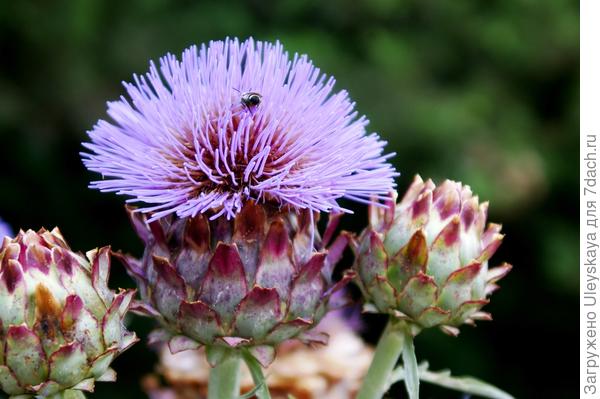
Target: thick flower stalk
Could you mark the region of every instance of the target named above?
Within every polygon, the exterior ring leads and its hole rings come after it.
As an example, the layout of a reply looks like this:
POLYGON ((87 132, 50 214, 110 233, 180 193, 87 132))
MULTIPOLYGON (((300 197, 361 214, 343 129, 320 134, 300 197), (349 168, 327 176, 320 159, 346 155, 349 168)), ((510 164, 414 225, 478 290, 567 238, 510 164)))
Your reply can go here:
POLYGON ((441 326, 442 330, 453 335, 458 333, 457 327, 464 323, 473 324, 475 320, 491 320, 490 314, 479 310, 489 302, 488 296, 499 287, 495 283, 512 268, 507 263, 495 268, 488 268, 488 261, 502 242, 501 225, 491 223, 486 227, 488 203, 479 204, 478 197, 473 195, 469 187, 460 183, 446 180, 437 188, 431 180, 425 182, 418 175, 399 204, 390 201, 387 208, 371 208, 369 226, 360 236, 354 245, 356 258, 355 266, 359 284, 369 304, 368 308, 406 321, 418 328, 441 326))
POLYGON ((326 314, 330 295, 347 282, 351 276, 347 275, 338 283, 332 284, 332 272, 348 241, 347 235, 341 235, 328 247, 340 215, 333 216, 321 240, 308 211, 296 214, 262 206, 249 201, 233 221, 222 218, 212 221, 207 214, 185 219, 165 218, 146 224, 145 216, 139 213, 130 212, 133 223, 146 248, 143 258, 139 261, 131 257, 120 255, 129 272, 137 282, 143 303, 136 309, 159 320, 162 329, 154 334, 155 339, 167 340, 173 353, 206 345, 210 363, 220 362, 223 350, 247 348, 265 367, 273 360, 275 346, 288 339, 298 338, 306 342, 323 342, 327 336, 309 331, 326 314))
POLYGON ((84 256, 71 251, 58 230, 47 231, 43 229, 36 233, 31 230, 26 232, 20 231, 14 239, 5 236, 0 247, 0 388, 12 398, 50 398, 55 399, 84 398, 82 391, 93 391, 95 381, 115 381, 116 374, 109 366, 114 358, 137 341, 136 335, 125 330, 122 320, 134 295, 134 290, 120 291, 117 295, 107 287, 110 264, 110 251, 108 247, 90 251, 84 256))
POLYGON ((375 134, 366 134, 366 117, 359 117, 346 91, 333 92, 334 79, 325 77, 305 55, 290 58, 279 43, 271 44, 250 39, 240 43, 236 40, 216 41, 199 48, 193 46, 182 53, 181 60, 170 54, 162 58, 158 66, 152 63, 147 75, 134 77, 135 83, 125 85, 129 97, 107 104, 112 123, 101 119, 89 134, 92 142, 84 144, 89 151, 83 154, 84 163, 91 170, 101 173, 104 179, 93 183, 91 187, 130 196, 132 201, 145 203, 138 211, 152 214, 152 220, 174 213, 181 218, 209 212, 213 218, 223 215, 233 218, 248 200, 313 211, 345 211, 337 201, 341 197, 370 203, 371 197, 386 196, 394 185, 393 180, 396 173, 387 160, 392 154, 383 155, 384 142, 375 134))

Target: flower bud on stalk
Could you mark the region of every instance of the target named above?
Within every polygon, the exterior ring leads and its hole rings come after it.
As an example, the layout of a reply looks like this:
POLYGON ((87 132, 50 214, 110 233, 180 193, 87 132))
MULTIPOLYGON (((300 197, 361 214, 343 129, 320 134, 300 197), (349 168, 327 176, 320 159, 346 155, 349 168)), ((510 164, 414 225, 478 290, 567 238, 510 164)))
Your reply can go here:
MULTIPOLYGON (((495 283, 510 271, 511 266, 506 263, 498 267, 488 269, 488 261, 498 248, 504 236, 500 233, 501 225, 491 224, 486 227, 488 202, 480 204, 477 196, 473 196, 469 187, 460 183, 446 180, 437 188, 431 180, 424 181, 418 175, 400 202, 396 204, 395 197, 386 203, 386 208, 370 206, 369 225, 353 243, 357 281, 367 302, 365 310, 379 313, 387 313, 392 317, 382 341, 398 351, 393 359, 388 360, 392 367, 403 349, 405 363, 414 360, 412 349, 412 337, 422 329, 437 326, 450 335, 457 335, 461 324, 474 324, 476 320, 491 320, 491 315, 480 309, 489 302, 488 296, 499 287, 495 283), (401 336, 393 337, 398 331, 401 336)), ((363 392, 359 398, 377 398, 382 392, 363 392)), ((418 390, 418 380, 407 378, 406 382, 416 384, 411 394, 411 399, 418 390)))

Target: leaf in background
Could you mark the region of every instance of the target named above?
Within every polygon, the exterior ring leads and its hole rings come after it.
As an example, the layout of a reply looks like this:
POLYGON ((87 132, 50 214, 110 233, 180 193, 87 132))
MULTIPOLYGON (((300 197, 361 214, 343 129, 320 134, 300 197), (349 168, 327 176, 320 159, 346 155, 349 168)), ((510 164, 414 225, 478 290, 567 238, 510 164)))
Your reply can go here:
POLYGON ((410 399, 419 399, 419 369, 417 363, 414 346, 413 337, 409 327, 407 327, 404 332, 405 336, 405 345, 402 353, 402 357, 405 370, 404 375, 406 388, 410 399))
MULTIPOLYGON (((419 365, 418 370, 420 380, 426 382, 450 389, 491 399, 514 399, 513 396, 497 388, 492 385, 477 379, 473 377, 467 376, 458 377, 452 376, 450 370, 443 370, 436 372, 428 370, 429 364, 424 362, 419 365)), ((391 385, 406 378, 407 374, 401 365, 392 374, 390 384, 391 385)))
POLYGON ((248 393, 242 396, 240 399, 248 399, 255 396, 259 399, 271 399, 266 379, 262 372, 262 368, 260 364, 257 360, 248 350, 244 350, 242 353, 243 358, 252 376, 253 380, 255 384, 255 388, 248 393))

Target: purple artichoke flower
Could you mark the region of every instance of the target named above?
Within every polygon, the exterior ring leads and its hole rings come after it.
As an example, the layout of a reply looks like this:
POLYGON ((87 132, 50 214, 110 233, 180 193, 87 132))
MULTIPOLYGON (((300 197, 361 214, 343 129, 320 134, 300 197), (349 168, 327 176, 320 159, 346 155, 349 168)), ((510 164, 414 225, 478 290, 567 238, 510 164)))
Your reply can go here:
POLYGON ((321 73, 305 55, 295 55, 291 59, 280 43, 271 44, 250 39, 243 42, 228 39, 186 49, 180 60, 169 53, 161 59, 158 66, 151 62, 149 72, 143 76, 134 76, 134 83, 124 83, 129 97, 108 104, 108 113, 114 122, 100 120, 89 133, 92 142, 83 145, 91 152, 82 154, 85 165, 91 170, 101 173, 105 179, 93 182, 91 187, 134 197, 128 200, 146 203, 138 210, 152 213, 151 221, 175 212, 180 217, 194 216, 210 211, 213 219, 225 214, 228 219, 234 217, 248 200, 271 203, 297 210, 326 211, 346 211, 336 201, 341 198, 370 203, 372 199, 387 196, 394 184, 395 170, 387 161, 393 154, 383 155, 384 142, 377 135, 366 133, 367 118, 358 116, 346 91, 333 92, 334 79, 321 73))
POLYGON ((0 239, 5 236, 10 237, 13 235, 12 230, 8 224, 6 223, 0 218, 0 239))
POLYGON ((324 335, 311 331, 329 309, 330 296, 353 276, 351 272, 335 284, 331 274, 349 240, 347 233, 333 238, 340 212, 348 211, 336 202, 342 198, 373 204, 389 197, 397 174, 387 160, 394 154, 383 154, 384 143, 377 134, 366 134, 367 118, 359 117, 345 91, 333 93, 334 79, 325 77, 304 55, 290 58, 281 45, 247 40, 241 43, 234 39, 186 49, 180 60, 169 54, 162 58, 158 67, 152 64, 147 75, 134 77, 135 84, 125 84, 130 100, 124 98, 108 104, 108 113, 114 122, 100 121, 89 134, 92 142, 83 145, 91 152, 82 154, 86 167, 102 174, 105 180, 93 182, 91 187, 134 197, 127 200, 146 203, 130 214, 135 230, 146 244, 142 259, 118 254, 139 286, 142 302, 135 308, 155 318, 161 326, 151 339, 167 341, 172 352, 203 347, 211 364, 218 364, 233 353, 250 353, 265 366, 273 360, 277 345, 294 337, 307 342, 324 342, 324 335), (321 211, 334 213, 322 235, 316 225, 321 211))

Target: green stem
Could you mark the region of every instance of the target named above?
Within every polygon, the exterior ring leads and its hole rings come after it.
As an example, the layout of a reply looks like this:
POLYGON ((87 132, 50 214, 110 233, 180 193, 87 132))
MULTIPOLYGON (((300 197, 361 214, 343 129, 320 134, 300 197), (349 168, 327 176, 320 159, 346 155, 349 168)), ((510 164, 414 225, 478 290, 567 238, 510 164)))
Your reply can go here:
POLYGON ((419 399, 419 372, 415 352, 412 332, 409 326, 405 326, 403 333, 405 342, 402 354, 403 362, 405 373, 405 385, 410 399, 419 399))
POLYGON ((227 356, 217 365, 211 369, 209 380, 208 395, 208 399, 237 399, 240 394, 240 371, 241 359, 236 353, 232 353, 227 356))
POLYGON ((243 357, 249 369, 255 384, 255 389, 254 393, 258 399, 271 399, 267 383, 262 371, 262 367, 255 357, 248 351, 243 351, 243 357))
POLYGON ((403 331, 393 324, 392 320, 390 320, 377 345, 373 360, 364 381, 358 394, 357 399, 381 399, 388 388, 391 374, 403 350, 404 344, 404 335, 403 331))

